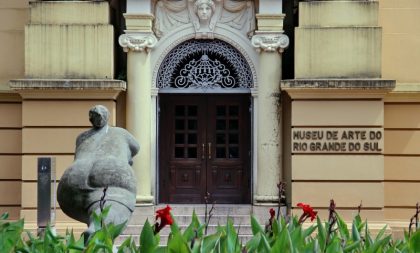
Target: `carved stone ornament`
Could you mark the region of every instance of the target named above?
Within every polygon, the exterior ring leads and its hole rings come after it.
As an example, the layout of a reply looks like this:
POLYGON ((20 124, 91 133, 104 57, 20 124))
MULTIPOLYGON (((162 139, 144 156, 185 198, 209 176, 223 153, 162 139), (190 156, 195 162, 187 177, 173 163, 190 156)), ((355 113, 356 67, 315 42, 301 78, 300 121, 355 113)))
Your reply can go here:
POLYGON ((250 67, 244 57, 232 46, 218 39, 212 40, 189 40, 179 45, 168 53, 161 65, 158 72, 157 87, 161 89, 196 89, 209 90, 221 88, 224 89, 248 89, 253 87, 253 75, 250 67))
POLYGON ((254 47, 259 51, 272 52, 277 52, 275 51, 281 52, 286 48, 288 47, 289 43, 289 39, 287 35, 283 34, 258 34, 253 36, 251 42, 254 47))
POLYGON ((135 33, 131 34, 122 34, 119 38, 119 43, 121 47, 123 47, 124 52, 128 52, 129 50, 143 52, 141 51, 145 51, 147 52, 156 45, 157 41, 157 39, 153 34, 149 33, 135 33))
POLYGON ((188 24, 192 24, 195 30, 197 39, 202 38, 214 39, 213 31, 217 25, 226 25, 238 31, 246 36, 250 36, 255 29, 255 18, 254 3, 251 1, 219 0, 159 0, 156 5, 154 30, 157 37, 162 37, 170 31, 177 27, 188 24))

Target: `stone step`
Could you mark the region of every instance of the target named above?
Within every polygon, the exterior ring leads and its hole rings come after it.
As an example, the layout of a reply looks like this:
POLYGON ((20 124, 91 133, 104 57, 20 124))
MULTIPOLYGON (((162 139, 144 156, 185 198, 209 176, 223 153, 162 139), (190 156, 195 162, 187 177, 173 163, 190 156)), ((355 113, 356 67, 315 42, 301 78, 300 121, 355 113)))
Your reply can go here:
MULTIPOLYGON (((222 224, 226 224, 228 219, 232 220, 234 224, 241 224, 245 225, 250 224, 250 215, 235 215, 231 216, 225 215, 212 215, 209 224, 215 224, 213 225, 222 224)), ((173 215, 174 218, 178 225, 188 225, 190 224, 192 219, 192 215, 173 215)), ((155 217, 153 217, 147 216, 149 217, 137 218, 132 218, 129 223, 129 225, 143 225, 147 218, 152 225, 155 221, 155 217)), ((197 215, 198 220, 199 218, 200 223, 204 223, 205 217, 204 215, 197 215)))
MULTIPOLYGON (((130 225, 123 231, 122 235, 138 235, 140 234, 142 229, 143 229, 143 225, 130 225)), ((234 227, 237 232, 237 234, 239 230, 239 234, 245 235, 252 234, 252 232, 251 225, 241 225, 235 224, 234 227)), ((216 233, 218 225, 209 225, 207 230, 208 234, 216 233)), ((167 227, 160 231, 161 236, 162 235, 167 235, 171 232, 170 231, 169 227, 167 227)), ((185 231, 186 228, 187 230, 188 225, 179 225, 179 227, 181 231, 185 231)))
MULTIPOLYGON (((220 215, 241 214, 243 215, 251 213, 253 209, 251 205, 241 205, 223 204, 219 204, 214 206, 213 213, 220 215)), ((201 204, 187 205, 176 204, 176 205, 171 204, 171 213, 175 215, 179 215, 192 214, 194 210, 198 214, 204 214, 206 209, 205 205, 201 204)), ((156 210, 161 209, 166 207, 166 205, 161 204, 154 206, 137 206, 132 216, 143 215, 154 215, 156 210)), ((206 210, 210 211, 212 205, 208 205, 206 210)))
MULTIPOLYGON (((252 235, 244 235, 240 234, 238 237, 238 239, 241 243, 243 246, 247 242, 252 239, 252 235)), ((115 239, 114 244, 118 246, 122 244, 126 239, 130 237, 130 235, 120 235, 119 237, 115 239)), ((159 245, 163 246, 167 245, 168 237, 168 235, 161 235, 159 245)), ((134 235, 136 236, 131 236, 132 240, 134 241, 137 246, 139 246, 139 235, 134 235)))
MULTIPOLYGON (((221 205, 216 205, 212 212, 213 216, 229 216, 231 217, 241 215, 248 215, 253 214, 259 221, 264 222, 268 220, 269 216, 269 209, 274 206, 263 206, 241 205, 221 205)), ((131 225, 143 225, 147 218, 151 224, 155 219, 155 211, 159 209, 163 208, 167 205, 159 205, 155 206, 141 206, 136 208, 129 223, 131 225)), ((204 217, 205 211, 205 205, 200 204, 198 205, 181 205, 171 205, 172 210, 171 212, 175 217, 182 216, 187 216, 191 217, 194 210, 199 217, 204 217)), ((208 211, 210 210, 210 206, 208 206, 208 211)), ((181 224, 178 220, 176 221, 181 224)))
MULTIPOLYGON (((250 225, 251 219, 251 214, 255 216, 262 226, 269 220, 269 209, 272 208, 278 209, 272 205, 261 206, 243 205, 225 205, 219 204, 214 206, 212 213, 213 214, 208 229, 208 234, 214 234, 217 230, 217 225, 219 224, 223 226, 226 225, 228 218, 232 219, 235 229, 239 231, 239 237, 243 245, 252 238, 252 230, 250 225)), ((120 245, 123 241, 131 236, 138 245, 139 235, 147 218, 152 226, 155 221, 155 211, 167 206, 163 204, 155 206, 140 206, 136 208, 130 221, 127 227, 122 234, 116 241, 116 245, 120 245)), ((171 212, 182 232, 187 228, 191 221, 193 210, 195 212, 202 225, 204 221, 206 205, 197 205, 170 205, 172 209, 171 212)), ((168 236, 170 232, 169 226, 166 226, 160 233, 161 240, 159 245, 166 245, 168 236)), ((211 205, 208 205, 206 210, 210 211, 211 205)))

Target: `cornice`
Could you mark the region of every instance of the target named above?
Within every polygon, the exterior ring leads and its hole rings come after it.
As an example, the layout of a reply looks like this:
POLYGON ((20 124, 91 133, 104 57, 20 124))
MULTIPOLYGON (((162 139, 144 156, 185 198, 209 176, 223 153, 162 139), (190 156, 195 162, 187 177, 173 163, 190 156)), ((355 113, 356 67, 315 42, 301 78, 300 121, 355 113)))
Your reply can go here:
POLYGON ((281 90, 285 91, 290 95, 292 99, 339 99, 372 98, 381 99, 395 88, 395 80, 371 79, 365 78, 367 79, 305 79, 283 80, 280 82, 281 90))
POLYGON ((120 80, 102 79, 16 79, 9 82, 10 88, 20 95, 24 99, 103 99, 116 99, 120 92, 126 90, 126 83, 120 80))

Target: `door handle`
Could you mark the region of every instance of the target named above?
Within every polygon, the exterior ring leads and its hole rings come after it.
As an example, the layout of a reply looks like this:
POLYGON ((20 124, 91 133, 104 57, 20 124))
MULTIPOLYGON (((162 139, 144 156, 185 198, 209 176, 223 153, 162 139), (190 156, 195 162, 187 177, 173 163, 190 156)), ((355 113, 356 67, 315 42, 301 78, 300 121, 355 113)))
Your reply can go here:
POLYGON ((204 160, 205 158, 205 145, 203 142, 202 147, 202 154, 201 159, 204 160))
POLYGON ((211 145, 212 145, 210 141, 208 144, 208 158, 209 160, 212 159, 211 154, 212 150, 211 152, 211 145))

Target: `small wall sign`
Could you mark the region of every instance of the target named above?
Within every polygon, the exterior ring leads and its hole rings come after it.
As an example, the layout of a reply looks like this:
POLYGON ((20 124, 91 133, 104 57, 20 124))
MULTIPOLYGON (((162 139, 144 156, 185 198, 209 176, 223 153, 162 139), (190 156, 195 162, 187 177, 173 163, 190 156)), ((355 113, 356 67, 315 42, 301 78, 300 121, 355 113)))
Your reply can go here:
POLYGON ((383 128, 304 128, 301 127, 297 128, 292 128, 292 154, 303 153, 376 153, 380 154, 383 153, 383 137, 384 133, 383 128))

